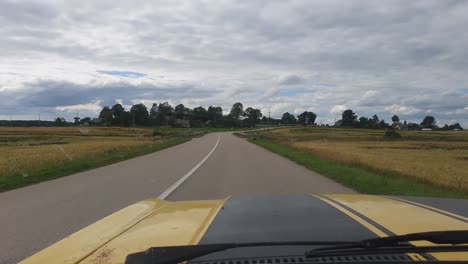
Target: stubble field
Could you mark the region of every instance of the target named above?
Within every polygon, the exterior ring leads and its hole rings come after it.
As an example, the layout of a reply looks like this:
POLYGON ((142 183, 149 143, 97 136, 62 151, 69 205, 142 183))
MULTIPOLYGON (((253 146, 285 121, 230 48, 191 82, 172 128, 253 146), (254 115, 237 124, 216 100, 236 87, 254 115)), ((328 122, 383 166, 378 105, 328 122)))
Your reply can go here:
POLYGON ((426 182, 463 191, 468 191, 468 132, 462 131, 401 131, 402 138, 398 140, 389 140, 384 138, 384 130, 344 129, 315 127, 299 128, 288 128, 264 132, 263 135, 276 142, 307 152, 324 159, 333 160, 346 164, 362 166, 377 170, 396 172, 401 175, 415 179, 422 182, 426 182))
POLYGON ((105 127, 34 127, 28 128, 6 127, 0 127, 0 191, 11 189, 80 171, 145 154, 186 141, 186 138, 175 138, 167 139, 153 136, 153 131, 148 129, 109 128, 105 127))

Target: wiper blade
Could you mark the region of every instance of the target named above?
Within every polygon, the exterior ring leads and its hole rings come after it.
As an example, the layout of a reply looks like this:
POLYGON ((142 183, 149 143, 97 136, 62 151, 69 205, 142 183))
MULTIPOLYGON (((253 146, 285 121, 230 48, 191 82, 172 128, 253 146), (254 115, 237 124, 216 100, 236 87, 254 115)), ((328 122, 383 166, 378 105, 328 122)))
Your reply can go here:
POLYGON ((415 233, 403 235, 378 238, 365 240, 341 246, 337 245, 330 247, 319 248, 306 252, 306 257, 334 256, 349 255, 373 254, 382 253, 411 253, 434 252, 461 252, 468 251, 468 246, 435 246, 415 247, 408 244, 408 242, 417 241, 427 241, 437 245, 444 244, 458 245, 460 244, 468 244, 468 230, 455 230, 451 231, 439 231, 415 233))
POLYGON ((339 241, 306 241, 284 242, 235 243, 215 244, 180 246, 156 247, 150 248, 143 252, 134 253, 127 256, 125 264, 169 264, 178 263, 217 252, 223 251, 228 249, 244 247, 279 246, 330 246, 320 248, 306 252, 306 257, 349 255, 374 254, 387 253, 410 253, 433 252, 451 252, 468 251, 468 246, 444 246, 422 247, 413 247, 406 242, 423 240, 438 244, 463 244, 468 243, 468 230, 463 231, 442 231, 418 233, 357 241, 351 241, 347 242, 339 241))
POLYGON ((350 242, 332 241, 294 241, 290 242, 269 242, 247 243, 234 243, 214 244, 179 246, 155 247, 150 248, 143 252, 139 252, 130 254, 126 257, 125 264, 171 264, 186 261, 213 253, 235 248, 248 247, 277 246, 306 246, 345 245, 349 245, 350 242))
POLYGON ((371 239, 362 241, 362 243, 366 244, 368 247, 383 246, 391 245, 397 243, 415 241, 426 241, 430 242, 434 244, 463 244, 468 243, 468 230, 454 230, 450 231, 438 231, 415 233, 403 235, 371 239))
POLYGON ((385 247, 365 248, 325 249, 319 249, 310 251, 305 254, 306 258, 314 258, 323 257, 340 256, 363 255, 386 254, 409 253, 419 253, 442 252, 468 252, 468 246, 420 246, 416 247, 412 246, 394 246, 392 247, 385 247))

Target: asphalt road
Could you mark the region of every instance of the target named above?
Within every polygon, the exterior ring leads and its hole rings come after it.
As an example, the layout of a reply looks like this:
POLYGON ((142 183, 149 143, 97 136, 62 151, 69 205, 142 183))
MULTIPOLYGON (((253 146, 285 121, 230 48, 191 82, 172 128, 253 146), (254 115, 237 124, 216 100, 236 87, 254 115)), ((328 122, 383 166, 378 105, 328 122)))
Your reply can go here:
POLYGON ((353 191, 277 155, 227 133, 213 133, 177 146, 155 153, 77 174, 11 191, 0 193, 0 263, 15 263, 92 223, 126 206, 144 199, 162 196, 168 200, 209 199, 221 199, 231 195, 262 194, 335 193, 352 193, 353 191), (182 183, 181 178, 187 178, 182 183))

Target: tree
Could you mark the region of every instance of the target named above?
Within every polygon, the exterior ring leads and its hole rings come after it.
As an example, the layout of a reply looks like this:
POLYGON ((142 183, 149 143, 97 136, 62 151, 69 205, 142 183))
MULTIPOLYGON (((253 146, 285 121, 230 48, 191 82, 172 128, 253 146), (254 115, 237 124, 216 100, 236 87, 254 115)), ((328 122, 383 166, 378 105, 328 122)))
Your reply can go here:
POLYGON ((288 112, 287 112, 282 115, 281 123, 282 122, 284 124, 296 124, 297 122, 296 117, 288 112))
POLYGON ((104 106, 99 115, 99 118, 102 118, 105 125, 107 125, 111 124, 113 118, 113 114, 111 109, 108 106, 104 106))
POLYGON ((167 117, 172 115, 173 109, 171 105, 167 102, 163 102, 165 103, 160 103, 157 109, 158 116, 160 120, 160 123, 164 125, 167 125, 167 117))
POLYGON ((423 120, 421 124, 421 126, 428 128, 432 128, 436 123, 435 118, 432 116, 426 116, 423 120))
POLYGON ((239 120, 242 115, 244 114, 243 107, 242 103, 238 102, 234 104, 233 105, 229 114, 230 117, 234 119, 239 120))
POLYGON ((385 122, 386 121, 382 119, 379 123, 379 127, 383 129, 388 128, 390 125, 385 122))
POLYGON ((223 118, 223 114, 222 109, 221 107, 211 106, 208 107, 207 115, 208 113, 208 118, 213 124, 217 124, 221 122, 223 118))
POLYGON ((67 124, 66 120, 64 119, 66 118, 61 117, 57 117, 54 122, 56 126, 66 126, 67 124))
POLYGON ((420 125, 419 125, 415 123, 408 123, 407 126, 408 130, 416 130, 420 129, 420 125))
POLYGON ((112 124, 115 125, 124 125, 122 121, 122 116, 125 111, 125 110, 121 104, 115 104, 111 109, 113 117, 112 124))
POLYGON ((84 117, 86 118, 82 118, 80 121, 81 124, 89 124, 91 122, 91 118, 89 117, 84 117))
POLYGON ((145 105, 141 103, 140 104, 136 104, 131 107, 130 112, 132 119, 133 122, 132 123, 136 125, 146 125, 149 119, 149 114, 145 105))
POLYGON ((261 111, 259 109, 255 109, 251 107, 249 107, 245 110, 244 114, 250 126, 251 127, 255 127, 256 123, 258 123, 259 122, 262 115, 261 111))
POLYGON ((133 124, 132 114, 130 112, 126 111, 124 111, 123 113, 122 111, 120 118, 119 116, 120 124, 120 125, 125 126, 129 126, 133 124))
POLYGON ((395 114, 392 118, 392 122, 395 123, 399 122, 400 120, 398 116, 396 115, 395 114))
POLYGON ((372 126, 373 120, 366 117, 360 117, 358 122, 357 123, 357 127, 362 128, 371 128, 372 126))
POLYGON ((176 118, 180 119, 184 119, 186 110, 185 106, 182 104, 177 105, 174 109, 175 111, 176 118))
POLYGON ((158 115, 158 105, 155 103, 154 102, 150 110, 150 115, 153 119, 154 118, 158 115))
POLYGON ((74 117, 74 125, 79 125, 80 123, 80 118, 78 117, 74 117))
POLYGON ((113 118, 116 119, 120 118, 122 114, 125 110, 121 104, 116 104, 110 109, 112 110, 113 118))
POLYGON ((315 122, 317 116, 315 113, 306 111, 304 112, 298 116, 298 123, 299 123, 303 125, 313 125, 315 122))
POLYGON ((379 119, 377 115, 378 114, 374 114, 372 118, 372 128, 376 129, 379 128, 379 119))
POLYGON ((357 117, 355 113, 350 109, 346 110, 342 113, 342 125, 345 126, 354 126, 357 121, 357 117))
POLYGON ((446 124, 444 127, 445 128, 448 130, 452 130, 456 129, 459 130, 463 130, 462 126, 458 123, 455 123, 447 126, 446 124))
POLYGON ((456 129, 463 130, 463 127, 458 123, 456 123, 450 126, 451 127, 453 128, 451 129, 456 129))
POLYGON ((193 119, 196 120, 203 122, 203 123, 207 121, 208 119, 208 113, 206 109, 202 106, 198 106, 200 107, 195 107, 193 110, 193 119))

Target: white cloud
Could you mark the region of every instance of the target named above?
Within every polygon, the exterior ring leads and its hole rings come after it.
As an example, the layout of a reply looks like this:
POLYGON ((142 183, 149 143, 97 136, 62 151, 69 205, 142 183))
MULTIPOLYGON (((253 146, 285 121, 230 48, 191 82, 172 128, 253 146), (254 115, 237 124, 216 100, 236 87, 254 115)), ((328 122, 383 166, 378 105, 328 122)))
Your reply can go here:
POLYGON ((98 100, 92 103, 64 106, 57 107, 54 109, 61 111, 63 111, 75 113, 76 111, 80 111, 97 112, 101 110, 103 106, 101 105, 102 101, 103 100, 98 100))
POLYGON ((400 114, 409 115, 415 114, 421 112, 421 110, 415 109, 411 107, 404 106, 393 104, 395 105, 393 105, 386 107, 385 106, 385 111, 389 112, 390 113, 400 114))
POLYGON ((100 0, 83 5, 73 1, 0 1, 0 33, 3 37, 0 43, 0 116, 21 109, 26 113, 44 111, 61 107, 76 107, 90 105, 100 99, 103 105, 113 104, 118 97, 126 107, 133 101, 145 100, 145 105, 165 100, 190 106, 217 104, 228 111, 233 102, 240 101, 247 106, 270 108, 273 116, 280 117, 285 112, 298 113, 305 110, 311 110, 318 113, 318 120, 332 120, 348 106, 361 116, 403 114, 409 119, 419 119, 428 112, 445 117, 450 114, 468 127, 467 113, 460 114, 457 109, 466 109, 468 74, 467 50, 468 38, 464 24, 468 24, 468 2, 444 1, 392 1, 383 3, 372 1, 261 1, 189 1, 181 3, 167 0, 158 2, 139 0, 135 2, 100 0), (309 93, 281 92, 281 86, 308 89, 309 93), (101 74, 97 70, 108 72, 124 73, 124 76, 101 74), (147 74, 145 76, 126 74, 130 72, 147 74))
POLYGON ((330 112, 330 113, 335 114, 340 114, 344 111, 348 109, 350 109, 345 105, 337 105, 333 106, 330 112))

